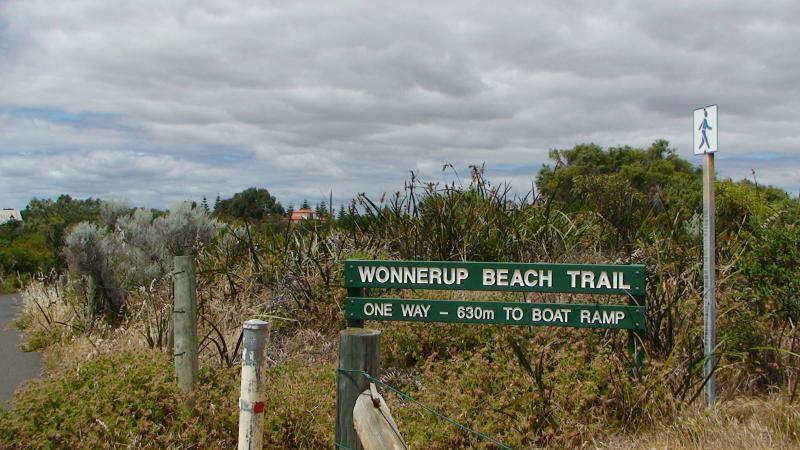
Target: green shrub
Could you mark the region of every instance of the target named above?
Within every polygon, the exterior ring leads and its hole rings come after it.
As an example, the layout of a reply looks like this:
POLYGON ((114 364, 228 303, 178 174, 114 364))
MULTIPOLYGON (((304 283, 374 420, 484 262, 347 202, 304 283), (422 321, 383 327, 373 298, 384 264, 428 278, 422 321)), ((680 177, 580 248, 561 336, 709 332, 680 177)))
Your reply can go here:
POLYGON ((383 331, 382 354, 382 360, 386 367, 406 368, 413 367, 426 360, 449 359, 458 355, 493 345, 502 327, 498 325, 478 326, 471 324, 432 324, 403 322, 379 326, 383 331))
POLYGON ((230 383, 226 384, 220 373, 205 371, 201 373, 194 409, 182 401, 172 377, 172 364, 167 355, 156 352, 124 352, 100 356, 90 361, 78 363, 27 385, 15 398, 13 411, 0 415, 0 445, 12 448, 108 448, 112 446, 183 447, 197 446, 204 448, 230 447, 235 440, 236 415, 233 401, 227 401, 226 394, 230 392, 230 383))
POLYGON ((306 365, 298 363, 291 363, 286 365, 274 367, 267 372, 266 380, 264 438, 264 448, 326 448, 332 446, 334 433, 336 372, 333 365, 306 365))
MULTIPOLYGON (((664 404, 665 389, 658 377, 649 375, 638 381, 631 376, 630 363, 621 347, 626 333, 615 333, 609 339, 596 330, 539 329, 530 331, 520 326, 494 330, 492 340, 470 350, 465 349, 445 360, 431 359, 418 364, 416 371, 400 375, 389 367, 382 378, 427 405, 472 429, 504 442, 513 448, 552 447, 566 448, 579 446, 596 438, 619 432, 635 431, 660 416, 657 405, 664 404)), ((398 396, 391 394, 387 400, 401 432, 413 448, 493 448, 490 444, 457 428, 398 396)))
MULTIPOLYGON (((174 368, 168 354, 152 351, 107 353, 88 361, 78 362, 30 383, 17 394, 10 413, 0 409, 0 448, 101 448, 124 447, 169 448, 233 448, 238 434, 238 400, 240 384, 240 368, 201 368, 191 404, 184 401, 173 379, 174 368)), ((335 404, 335 369, 330 365, 307 366, 296 362, 267 370, 265 380, 265 448, 320 448, 328 446, 332 441, 335 404)))

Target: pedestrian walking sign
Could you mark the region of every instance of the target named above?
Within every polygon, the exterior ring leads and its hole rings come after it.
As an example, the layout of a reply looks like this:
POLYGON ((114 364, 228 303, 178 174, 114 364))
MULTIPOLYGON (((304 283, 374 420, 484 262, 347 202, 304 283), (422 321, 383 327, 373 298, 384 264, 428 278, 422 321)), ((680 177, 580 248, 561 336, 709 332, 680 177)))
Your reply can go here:
POLYGON ((715 371, 717 359, 716 332, 716 286, 715 273, 716 269, 715 248, 715 191, 714 187, 715 175, 714 164, 715 154, 718 149, 718 109, 717 104, 695 109, 693 115, 693 150, 695 155, 704 155, 703 182, 703 275, 704 359, 703 375, 706 381, 704 385, 704 402, 706 406, 713 406, 716 398, 716 386, 715 371))
POLYGON ((694 129, 694 154, 698 155, 710 153, 714 153, 718 150, 717 143, 718 132, 717 109, 717 105, 712 105, 694 110, 693 131, 694 129))

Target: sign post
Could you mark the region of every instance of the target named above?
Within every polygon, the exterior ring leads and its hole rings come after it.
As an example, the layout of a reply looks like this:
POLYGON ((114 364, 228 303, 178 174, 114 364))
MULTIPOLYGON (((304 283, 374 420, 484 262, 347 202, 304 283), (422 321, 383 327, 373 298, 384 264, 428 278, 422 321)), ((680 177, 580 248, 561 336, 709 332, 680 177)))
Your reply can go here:
POLYGON ((704 254, 703 268, 704 274, 704 378, 706 382, 704 389, 704 404, 712 407, 716 399, 716 385, 714 372, 716 367, 716 309, 715 286, 715 188, 714 155, 717 150, 718 126, 717 105, 711 105, 694 110, 693 131, 694 155, 704 155, 703 188, 703 232, 704 254))
POLYGON ((361 448, 353 423, 353 410, 359 396, 368 387, 364 372, 374 377, 378 372, 379 331, 363 329, 366 320, 516 325, 616 329, 629 331, 628 345, 635 377, 639 376, 644 354, 641 336, 646 326, 646 274, 644 265, 561 264, 482 262, 346 260, 344 270, 344 286, 347 290, 344 313, 348 328, 340 333, 336 434, 336 448, 361 448), (595 302, 585 304, 506 301, 386 298, 369 297, 368 289, 492 291, 582 294, 625 297, 628 302, 624 305, 595 302))
MULTIPOLYGON (((646 287, 645 267, 641 265, 560 264, 482 262, 403 261, 346 260, 344 274, 345 287, 349 290, 345 305, 345 317, 350 327, 362 327, 365 320, 490 324, 622 329, 637 333, 645 331, 646 287), (623 296, 629 300, 627 305, 602 304, 530 303, 495 301, 470 301, 422 299, 373 298, 365 296, 365 290, 370 288, 385 289, 501 291, 524 292, 588 294, 623 296)), ((640 364, 641 349, 634 345, 634 361, 640 364)))

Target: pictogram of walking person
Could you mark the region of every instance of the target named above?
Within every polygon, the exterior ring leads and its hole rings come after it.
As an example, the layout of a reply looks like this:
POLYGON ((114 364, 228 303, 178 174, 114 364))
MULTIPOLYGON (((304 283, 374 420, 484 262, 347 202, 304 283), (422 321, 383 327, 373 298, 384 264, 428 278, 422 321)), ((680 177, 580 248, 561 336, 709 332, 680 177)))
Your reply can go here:
POLYGON ((707 137, 707 130, 712 130, 712 128, 708 122, 708 112, 704 107, 704 118, 699 128, 697 129, 701 131, 702 137, 701 142, 698 149, 702 149, 703 145, 705 144, 707 148, 710 148, 710 144, 707 137))

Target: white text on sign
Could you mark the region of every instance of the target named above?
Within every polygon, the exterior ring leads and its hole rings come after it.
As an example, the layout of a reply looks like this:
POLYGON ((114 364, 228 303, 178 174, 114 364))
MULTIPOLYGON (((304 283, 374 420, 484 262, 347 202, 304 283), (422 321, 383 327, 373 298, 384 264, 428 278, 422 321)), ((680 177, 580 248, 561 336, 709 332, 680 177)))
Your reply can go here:
MULTIPOLYGON (((627 312, 619 310, 601 310, 590 308, 575 309, 551 307, 539 307, 535 305, 507 306, 501 304, 496 306, 474 306, 461 304, 454 308, 455 316, 459 319, 465 319, 476 322, 484 321, 494 323, 499 319, 504 323, 537 323, 557 325, 565 325, 575 321, 582 325, 617 325, 624 322, 627 317, 627 312)), ((365 302, 362 307, 364 317, 368 319, 399 320, 410 320, 443 319, 432 315, 449 316, 451 311, 439 308, 432 310, 432 306, 436 303, 400 304, 399 310, 392 303, 380 302, 365 302)))
MULTIPOLYGON (((358 275, 362 283, 401 284, 426 285, 431 287, 442 286, 461 286, 470 279, 470 270, 465 267, 435 267, 413 266, 393 267, 379 266, 358 266, 358 275)), ((550 269, 528 269, 482 268, 480 282, 483 287, 554 288, 554 271, 550 269)), ((628 290, 632 287, 625 279, 624 271, 567 270, 558 274, 568 282, 571 289, 594 290, 628 290)))

